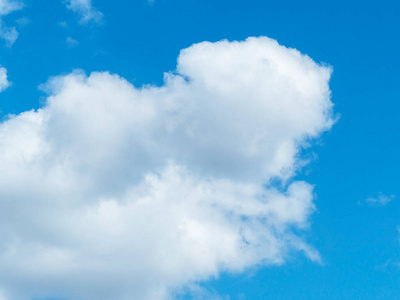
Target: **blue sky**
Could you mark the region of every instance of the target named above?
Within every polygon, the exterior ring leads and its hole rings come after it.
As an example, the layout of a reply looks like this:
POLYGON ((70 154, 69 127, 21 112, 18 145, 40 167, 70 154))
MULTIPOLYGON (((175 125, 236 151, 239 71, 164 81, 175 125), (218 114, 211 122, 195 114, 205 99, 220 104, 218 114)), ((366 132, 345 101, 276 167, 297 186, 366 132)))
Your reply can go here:
MULTIPOLYGON (((289 234, 297 236, 319 254, 320 260, 288 245, 284 257, 272 256, 251 263, 243 262, 246 267, 235 269, 235 263, 223 261, 218 269, 198 271, 188 283, 181 278, 169 286, 175 289, 169 296, 187 300, 193 297, 232 299, 396 299, 400 297, 400 198, 399 182, 400 124, 398 120, 399 102, 400 4, 396 1, 291 1, 157 0, 153 2, 120 0, 114 1, 92 0, 92 19, 85 19, 87 8, 67 8, 75 1, 24 0, 20 9, 2 16, 2 28, 15 28, 19 36, 12 45, 2 38, 0 49, 0 65, 6 69, 10 86, 0 93, 1 126, 5 128, 11 114, 17 115, 28 110, 50 107, 48 95, 61 103, 67 93, 68 84, 45 83, 55 76, 71 76, 79 70, 88 76, 95 71, 116 74, 136 87, 165 85, 162 73, 175 70, 180 51, 200 42, 243 41, 250 37, 266 36, 289 48, 295 48, 319 64, 315 73, 330 65, 333 71, 329 84, 334 114, 314 124, 315 136, 304 129, 304 135, 311 137, 311 147, 299 146, 296 159, 305 158, 311 160, 304 167, 296 169, 288 178, 289 183, 304 181, 314 187, 312 192, 315 209, 306 218, 307 228, 291 228, 289 234), (200 285, 191 292, 176 294, 176 289, 185 291, 194 283, 200 285), (331 127, 325 124, 331 117, 337 122, 331 127)), ((74 283, 62 285, 68 275, 56 276, 54 282, 39 272, 42 281, 34 281, 34 270, 24 277, 16 271, 11 277, 3 273, 0 277, 0 293, 4 288, 4 299, 44 299, 51 297, 66 299, 87 299, 91 290, 74 283)), ((245 183, 259 181, 249 177, 225 173, 225 169, 207 169, 198 158, 203 154, 208 157, 226 152, 226 148, 204 152, 180 145, 185 139, 178 137, 174 141, 183 157, 188 150, 198 153, 184 161, 188 169, 202 178, 202 172, 245 183)), ((40 192, 31 199, 15 190, 2 189, 3 210, 14 211, 7 198, 40 203, 43 195, 49 195, 58 201, 68 201, 58 192, 40 192)), ((96 198, 118 197, 123 179, 116 181, 96 177, 100 186, 110 183, 96 198)), ((6 223, 2 236, 15 235, 22 244, 36 234, 27 235, 18 230, 25 220, 6 223)), ((59 123, 55 120, 53 135, 65 137, 62 142, 73 140, 76 134, 71 132, 69 123, 59 123)), ((109 97, 137 97, 118 94, 118 90, 130 89, 108 78, 92 79, 98 86, 116 84, 109 97)), ((21 175, 11 183, 35 193, 36 180, 31 182, 21 175)), ((100 172, 97 165, 79 165, 79 173, 89 177, 100 172)), ((146 154, 127 151, 125 161, 134 167, 139 163, 133 157, 146 160, 146 154)), ((148 289, 152 289, 151 280, 157 281, 160 275, 144 269, 128 276, 149 276, 148 289)), ((2 163, 3 174, 14 173, 15 164, 2 163)), ((189 93, 193 99, 215 96, 202 91, 189 93)), ((83 128, 100 114, 72 124, 83 128)), ((151 173, 161 157, 142 167, 151 173)), ((87 285, 101 285, 107 278, 97 277, 87 285)), ((3 139, 19 136, 16 127, 3 139)), ((106 147, 95 140, 91 149, 106 147)), ((19 152, 6 143, 1 146, 12 152, 19 152)), ((226 133, 224 120, 214 126, 221 126, 221 132, 226 133)), ((4 237, 0 249, 6 249, 9 243, 4 237)), ((286 177, 280 173, 275 175, 280 183, 286 177)), ((191 55, 182 69, 191 67, 191 55)), ((135 288, 127 292, 135 300, 135 288)), ((84 276, 90 276, 94 269, 88 268, 84 276)), ((112 283, 110 290, 117 289, 119 283, 112 283)), ((30 165, 15 174, 31 170, 30 165)), ((269 157, 260 155, 260 164, 269 157)), ((73 144, 78 148, 84 137, 73 144)), ((25 129, 22 138, 29 140, 25 129)), ((155 298, 162 299, 167 296, 159 294, 155 298)), ((119 297, 110 293, 108 299, 119 297)), ((38 232, 38 242, 43 240, 38 232)), ((186 71, 174 71, 185 75, 186 71)), ((113 162, 114 156, 106 158, 113 162)), ((69 148, 60 142, 60 147, 69 148)), ((119 166, 115 172, 122 172, 119 166)))

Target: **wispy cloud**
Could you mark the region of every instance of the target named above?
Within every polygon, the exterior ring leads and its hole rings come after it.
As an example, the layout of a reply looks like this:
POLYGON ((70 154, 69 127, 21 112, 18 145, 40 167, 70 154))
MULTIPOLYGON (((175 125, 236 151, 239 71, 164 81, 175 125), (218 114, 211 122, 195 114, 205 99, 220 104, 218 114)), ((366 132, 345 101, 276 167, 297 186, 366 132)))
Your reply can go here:
POLYGON ((2 24, 1 22, 0 29, 0 37, 6 41, 6 43, 7 47, 11 47, 15 42, 17 39, 19 35, 15 27, 8 27, 2 26, 2 24))
POLYGON ((22 2, 18 1, 10 0, 0 0, 0 16, 6 15, 14 11, 21 9, 23 6, 22 2))
POLYGON ((67 37, 65 43, 66 41, 67 46, 70 48, 77 46, 79 43, 78 41, 70 37, 67 37))
POLYGON ((32 21, 28 18, 26 17, 22 17, 18 19, 17 18, 16 23, 20 26, 26 26, 30 24, 31 22, 32 21))
POLYGON ((0 92, 4 91, 8 86, 9 88, 10 83, 7 78, 7 71, 4 67, 0 67, 0 92))
POLYGON ((8 47, 10 47, 14 44, 18 37, 18 33, 15 27, 9 27, 5 26, 1 18, 1 17, 9 14, 14 11, 21 9, 23 6, 22 2, 10 0, 0 0, 0 37, 6 41, 8 47))
POLYGON ((92 6, 92 1, 90 0, 66 0, 66 2, 67 8, 76 13, 80 15, 80 23, 85 24, 91 21, 95 22, 99 22, 101 21, 103 17, 103 13, 102 13, 92 6))
POLYGON ((366 199, 366 203, 372 206, 384 206, 390 203, 395 197, 395 195, 389 195, 389 196, 382 193, 379 193, 377 197, 370 197, 366 199))

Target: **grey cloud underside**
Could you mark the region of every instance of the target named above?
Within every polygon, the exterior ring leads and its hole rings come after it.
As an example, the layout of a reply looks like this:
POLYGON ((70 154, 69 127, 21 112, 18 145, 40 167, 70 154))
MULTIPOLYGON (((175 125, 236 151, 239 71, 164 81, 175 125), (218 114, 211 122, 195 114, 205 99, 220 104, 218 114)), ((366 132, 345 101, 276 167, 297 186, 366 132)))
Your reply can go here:
POLYGON ((294 181, 283 190, 264 186, 273 178, 289 180, 303 163, 298 151, 333 125, 329 85, 331 69, 317 64, 294 49, 285 48, 273 40, 262 37, 239 42, 200 43, 182 51, 178 59, 177 72, 165 74, 165 84, 161 87, 148 86, 137 88, 119 76, 106 73, 93 73, 88 77, 79 72, 50 80, 44 87, 50 94, 44 107, 36 111, 28 111, 12 117, 0 125, 0 169, 8 172, 0 172, 0 284, 4 299, 30 299, 36 297, 54 296, 72 299, 132 299, 165 299, 171 296, 171 292, 190 283, 205 280, 224 271, 240 272, 252 266, 284 263, 291 251, 302 251, 312 260, 319 260, 319 254, 294 232, 307 228, 309 216, 314 210, 312 186, 305 182, 294 181))

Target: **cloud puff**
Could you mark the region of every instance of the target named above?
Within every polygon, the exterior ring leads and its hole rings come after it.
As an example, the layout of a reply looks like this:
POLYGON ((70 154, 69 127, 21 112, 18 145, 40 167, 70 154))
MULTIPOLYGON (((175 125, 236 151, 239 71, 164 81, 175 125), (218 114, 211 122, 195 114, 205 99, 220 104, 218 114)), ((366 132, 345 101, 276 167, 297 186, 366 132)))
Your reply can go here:
POLYGON ((66 0, 67 8, 80 15, 81 17, 80 22, 83 23, 87 23, 90 21, 100 22, 103 17, 103 14, 95 8, 92 5, 92 1, 90 0, 66 0))
POLYGON ((389 195, 389 196, 382 194, 384 193, 379 193, 377 197, 370 197, 366 199, 367 204, 374 206, 384 206, 390 203, 395 197, 395 195, 389 195))
POLYGON ((71 48, 76 46, 80 43, 78 41, 70 37, 67 37, 65 41, 68 47, 71 48))
POLYGON ((7 78, 7 71, 4 67, 0 67, 0 92, 4 91, 10 84, 10 83, 7 78))
POLYGON ((0 0, 0 16, 6 15, 16 10, 17 10, 21 9, 23 5, 22 4, 21 2, 10 0, 0 0))
POLYGON ((53 296, 74 299, 164 299, 175 290, 226 271, 239 272, 253 266, 284 263, 292 251, 302 251, 312 260, 319 260, 319 254, 302 239, 299 232, 307 228, 309 216, 314 210, 312 186, 306 182, 289 180, 302 163, 299 151, 333 124, 329 85, 331 69, 317 64, 296 50, 285 48, 272 39, 261 37, 239 42, 198 43, 180 52, 176 72, 165 73, 165 83, 162 87, 148 86, 137 88, 119 76, 106 73, 92 73, 88 78, 80 72, 51 79, 43 88, 50 94, 43 108, 13 116, 0 125, 0 169, 7 172, 0 172, 0 283, 5 299, 28 299, 53 296), (289 184, 275 188, 271 182, 277 178, 289 184))
POLYGON ((9 47, 11 47, 15 42, 18 37, 18 33, 15 27, 10 27, 4 26, 1 17, 10 13, 16 10, 18 10, 22 8, 22 3, 17 1, 7 0, 0 0, 0 37, 4 39, 9 47))
POLYGON ((1 20, 0 21, 0 37, 6 41, 6 43, 7 47, 11 47, 15 42, 17 39, 19 35, 15 27, 9 27, 3 26, 1 20))

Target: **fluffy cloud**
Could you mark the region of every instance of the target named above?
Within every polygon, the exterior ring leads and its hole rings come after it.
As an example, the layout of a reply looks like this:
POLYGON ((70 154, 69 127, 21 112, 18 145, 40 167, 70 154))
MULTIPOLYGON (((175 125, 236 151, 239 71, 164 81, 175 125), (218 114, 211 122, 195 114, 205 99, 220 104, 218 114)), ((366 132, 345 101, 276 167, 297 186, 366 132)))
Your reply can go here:
POLYGON ((282 264, 293 251, 303 251, 311 260, 319 260, 318 253, 302 239, 299 232, 307 228, 309 217, 314 208, 311 184, 291 179, 303 162, 298 152, 333 124, 329 85, 331 69, 317 64, 296 50, 283 47, 273 40, 263 37, 239 42, 198 43, 180 53, 176 72, 165 73, 165 83, 162 87, 148 86, 137 88, 119 76, 106 73, 92 73, 88 78, 81 72, 51 79, 43 88, 50 94, 43 108, 13 116, 0 125, 0 169, 7 171, 0 172, 0 288, 4 299, 27 299, 54 296, 70 299, 145 299, 165 299, 180 287, 216 276, 221 272, 239 272, 256 265, 282 264), (274 187, 275 178, 284 182, 283 186, 274 187))
POLYGON ((80 23, 86 23, 90 21, 93 21, 98 22, 102 19, 103 15, 102 13, 92 6, 92 1, 90 0, 68 0, 66 1, 67 5, 67 8, 80 15, 81 17, 80 23))
POLYGON ((12 46, 18 37, 18 33, 15 28, 16 27, 10 27, 4 26, 3 21, 2 23, 1 17, 10 13, 16 10, 18 10, 22 8, 22 3, 17 1, 9 0, 0 0, 0 37, 4 39, 6 42, 8 46, 12 46))
POLYGON ((0 67, 0 92, 4 91, 10 84, 7 78, 7 71, 4 67, 0 67))

